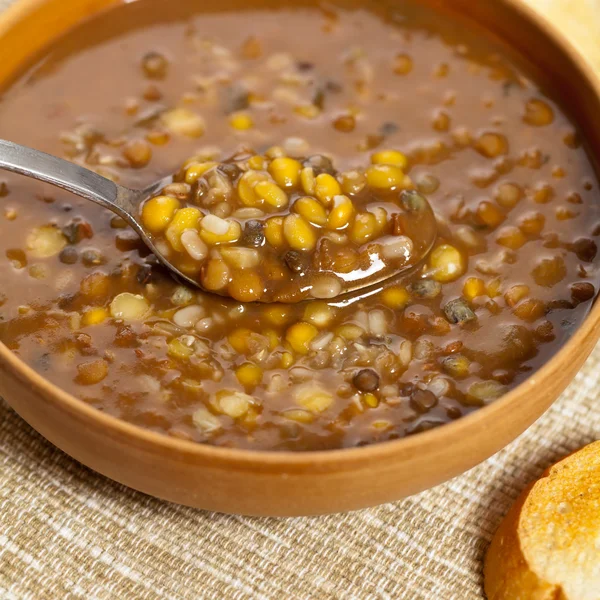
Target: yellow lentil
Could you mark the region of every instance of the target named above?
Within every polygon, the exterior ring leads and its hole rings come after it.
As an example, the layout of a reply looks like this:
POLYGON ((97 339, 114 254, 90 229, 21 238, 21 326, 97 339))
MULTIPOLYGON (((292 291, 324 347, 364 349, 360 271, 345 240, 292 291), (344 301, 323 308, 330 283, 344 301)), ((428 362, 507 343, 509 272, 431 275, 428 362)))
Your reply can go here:
POLYGON ((472 300, 477 297, 486 294, 486 289, 484 281, 480 278, 476 277, 469 277, 465 282, 463 288, 463 294, 468 300, 472 300))
POLYGON ((328 217, 323 205, 313 198, 307 197, 302 197, 295 201, 293 207, 294 211, 311 223, 318 226, 324 226, 328 221, 328 217))
POLYGON ((85 327, 86 326, 96 325, 101 323, 105 321, 109 316, 108 312, 105 308, 98 307, 89 310, 82 315, 81 325, 85 327))
POLYGON ((460 277, 465 272, 466 266, 463 256, 459 250, 448 244, 442 244, 434 249, 430 255, 429 264, 432 270, 432 276, 436 281, 443 282, 453 281, 460 277))
POLYGON ((398 286, 390 286, 382 291, 380 294, 381 301, 387 306, 395 310, 399 310, 408 305, 411 299, 409 292, 404 287, 398 286))
POLYGON ((336 195, 333 199, 333 205, 327 219, 327 228, 333 230, 343 229, 348 225, 355 212, 354 206, 351 200, 347 196, 341 195, 336 195))
POLYGON ((236 377, 242 386, 248 389, 253 389, 262 382, 263 374, 263 370, 257 365, 250 363, 244 363, 235 370, 236 377))
POLYGON ((376 189, 385 190, 391 190, 401 186, 405 179, 402 169, 393 165, 381 164, 377 164, 368 168, 366 172, 366 177, 368 185, 376 189))
POLYGON ((284 218, 283 225, 283 233, 286 240, 290 247, 296 250, 303 251, 309 251, 314 249, 316 242, 316 235, 312 226, 300 215, 289 215, 284 218))
POLYGON ((318 329, 310 323, 304 322, 298 322, 288 328, 285 335, 285 339, 290 345, 293 350, 299 354, 303 355, 309 353, 309 343, 315 338, 318 333, 318 329))
POLYGON ((279 158, 275 158, 269 165, 268 170, 275 181, 280 187, 287 188, 296 187, 300 180, 300 174, 303 166, 296 160, 288 157, 281 157, 279 158))
POLYGON ((392 165, 404 170, 408 167, 408 160, 404 154, 395 150, 382 150, 372 154, 371 159, 372 164, 392 165))
POLYGON ((254 126, 254 122, 249 114, 241 112, 237 112, 230 115, 229 120, 231 127, 239 131, 245 131, 252 128, 254 126))
POLYGON ((333 201, 334 197, 341 194, 341 187, 337 180, 331 175, 327 173, 320 173, 315 180, 315 187, 314 192, 318 200, 322 202, 325 206, 329 206, 333 201))
POLYGON ((181 241, 181 236, 184 231, 188 229, 197 229, 202 214, 199 209, 191 207, 187 207, 176 211, 174 216, 165 231, 165 236, 172 248, 179 252, 183 252, 185 249, 181 241))

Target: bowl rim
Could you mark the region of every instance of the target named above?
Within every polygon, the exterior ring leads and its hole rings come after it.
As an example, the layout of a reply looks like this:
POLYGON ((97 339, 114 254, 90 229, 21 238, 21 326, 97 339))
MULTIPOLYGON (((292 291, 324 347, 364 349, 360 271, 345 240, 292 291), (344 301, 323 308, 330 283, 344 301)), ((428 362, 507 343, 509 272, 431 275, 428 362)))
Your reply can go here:
MULTIPOLYGON (((98 427, 103 434, 124 437, 166 452, 174 452, 180 455, 218 465, 225 465, 233 470, 262 470, 269 468, 284 470, 344 471, 368 466, 372 461, 394 458, 401 459, 416 455, 421 448, 435 444, 442 447, 449 447, 452 441, 463 437, 494 422, 495 417, 519 403, 540 380, 550 378, 558 372, 563 361, 600 323, 600 304, 596 298, 582 322, 555 354, 521 383, 494 402, 458 419, 431 430, 395 440, 383 441, 359 447, 304 451, 227 448, 180 439, 146 429, 98 410, 53 383, 37 372, 9 349, 4 343, 0 342, 0 362, 4 362, 15 377, 27 383, 35 393, 50 397, 73 415, 98 427)), ((520 18, 544 33, 566 56, 600 99, 600 80, 589 62, 556 25, 521 0, 494 0, 500 4, 504 4, 520 18)), ((18 0, 0 15, 0 37, 8 32, 23 19, 23 13, 45 4, 46 0, 18 0)), ((110 10, 116 3, 108 4, 103 8, 110 10)))

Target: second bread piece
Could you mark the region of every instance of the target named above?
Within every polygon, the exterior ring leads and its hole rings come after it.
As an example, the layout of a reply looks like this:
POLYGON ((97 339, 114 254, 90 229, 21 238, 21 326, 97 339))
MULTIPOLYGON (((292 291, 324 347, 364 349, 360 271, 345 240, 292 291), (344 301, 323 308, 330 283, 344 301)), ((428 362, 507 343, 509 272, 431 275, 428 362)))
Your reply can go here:
POLYGON ((600 600, 600 440, 565 458, 548 469, 541 479, 526 488, 504 519, 493 539, 485 560, 485 590, 489 600, 600 600))

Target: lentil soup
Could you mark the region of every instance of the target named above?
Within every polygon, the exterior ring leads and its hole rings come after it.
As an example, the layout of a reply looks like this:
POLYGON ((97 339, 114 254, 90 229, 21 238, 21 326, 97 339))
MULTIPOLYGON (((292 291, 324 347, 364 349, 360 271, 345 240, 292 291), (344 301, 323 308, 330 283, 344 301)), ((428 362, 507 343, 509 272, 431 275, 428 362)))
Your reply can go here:
MULTIPOLYGON (((555 353, 587 314, 597 291, 596 238, 600 233, 597 181, 574 124, 534 81, 524 63, 476 29, 417 4, 398 1, 390 12, 372 3, 295 4, 255 3, 252 9, 227 1, 218 12, 198 10, 197 3, 142 0, 112 9, 79 26, 52 47, 4 90, 0 103, 1 136, 67 158, 132 187, 141 187, 172 172, 182 173, 177 186, 165 190, 154 222, 180 257, 195 257, 185 244, 199 236, 198 215, 169 238, 177 208, 204 210, 206 198, 216 219, 230 218, 233 190, 247 171, 266 172, 250 186, 254 194, 260 181, 280 185, 272 163, 285 157, 294 168, 331 175, 328 184, 352 200, 371 166, 397 178, 384 177, 390 199, 425 198, 437 217, 437 240, 424 260, 399 278, 344 301, 322 299, 293 303, 245 303, 254 287, 238 283, 238 301, 181 286, 157 265, 138 238, 110 213, 58 190, 18 176, 0 174, 0 340, 38 372, 99 410, 157 432, 214 445, 269 450, 311 450, 357 446, 401 437, 436 427, 483 407, 523 380, 555 353), (191 164, 199 177, 185 181, 191 164), (226 167, 236 157, 236 173, 226 167)), ((324 233, 336 203, 313 204, 293 198, 280 217, 299 216, 328 248, 323 254, 340 273, 348 266, 352 221, 324 233)), ((227 267, 234 240, 225 239, 210 247, 227 267)), ((377 210, 361 201, 358 206, 376 231, 377 210)), ((257 272, 257 262, 239 267, 240 281, 257 272)), ((282 279, 292 279, 297 269, 286 259, 282 279)), ((268 237, 267 222, 250 233, 268 237)), ((315 188, 300 197, 320 201, 315 188)), ((260 277, 274 277, 261 261, 260 277)), ((291 247, 301 262, 307 249, 291 247)))

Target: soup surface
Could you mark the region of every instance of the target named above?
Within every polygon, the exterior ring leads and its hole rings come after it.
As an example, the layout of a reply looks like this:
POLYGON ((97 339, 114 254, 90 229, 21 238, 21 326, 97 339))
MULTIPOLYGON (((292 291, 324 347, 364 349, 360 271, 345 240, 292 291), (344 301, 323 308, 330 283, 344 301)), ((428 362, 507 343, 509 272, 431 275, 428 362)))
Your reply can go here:
MULTIPOLYGON (((312 450, 357 446, 407 436, 445 424, 488 404, 519 383, 556 352, 588 312, 597 290, 596 238, 600 233, 600 208, 596 178, 573 123, 506 50, 471 27, 415 4, 397 1, 392 12, 379 3, 278 4, 222 2, 219 11, 198 12, 198 3, 143 0, 113 9, 81 25, 49 49, 5 89, 0 102, 0 130, 4 138, 68 158, 128 186, 140 187, 194 164, 197 177, 165 191, 154 222, 159 233, 173 223, 175 208, 185 205, 196 218, 178 229, 173 250, 182 262, 192 257, 199 214, 211 192, 211 212, 235 220, 228 190, 248 171, 261 172, 247 185, 247 194, 274 198, 276 209, 306 219, 322 255, 341 273, 353 262, 349 241, 356 234, 342 221, 327 229, 335 206, 309 187, 314 204, 294 198, 277 207, 279 195, 265 184, 278 183, 279 170, 267 168, 279 157, 316 175, 327 173, 335 194, 352 198, 371 163, 389 175, 384 186, 395 203, 406 192, 427 199, 438 220, 434 248, 418 265, 395 280, 346 300, 315 299, 296 303, 250 303, 252 286, 237 283, 238 301, 181 286, 156 264, 136 235, 111 213, 61 191, 21 177, 0 173, 0 340, 41 374, 95 408, 158 433, 220 446, 270 450, 312 450), (221 167, 237 155, 239 171, 221 167), (207 185, 196 182, 208 172, 207 185)), ((211 239, 213 258, 224 259, 210 276, 217 282, 233 259, 243 282, 259 264, 235 253, 231 239, 211 239)), ((306 249, 300 242, 293 260, 272 269, 260 260, 260 282, 293 277, 306 249)), ((382 213, 361 200, 360 236, 377 227, 382 213)), ((257 213, 236 220, 244 228, 257 213)), ((250 234, 267 236, 267 223, 250 234)))

